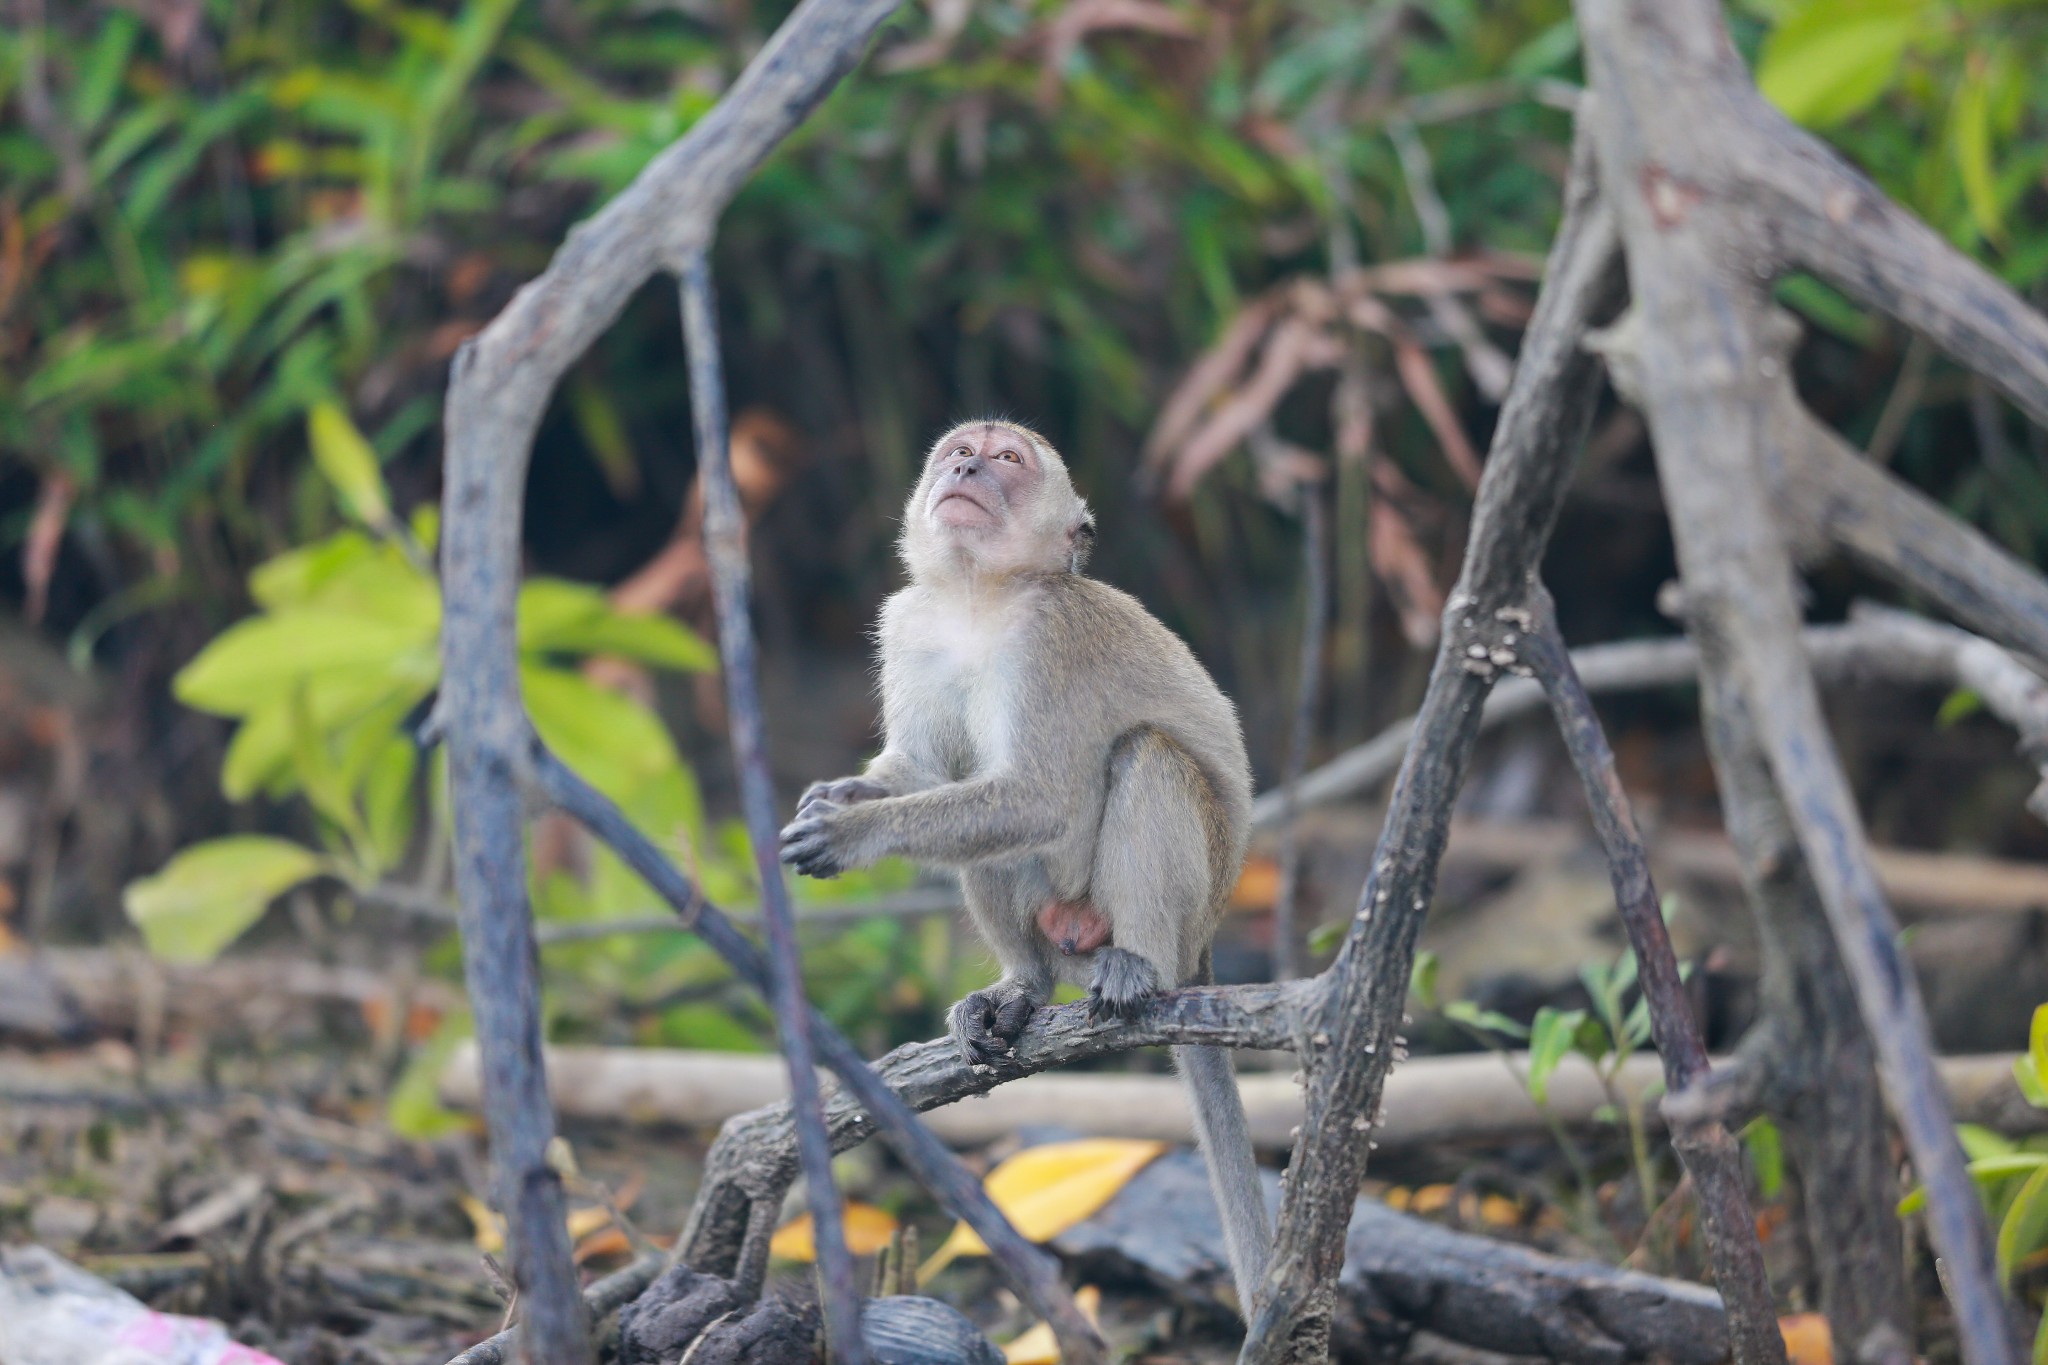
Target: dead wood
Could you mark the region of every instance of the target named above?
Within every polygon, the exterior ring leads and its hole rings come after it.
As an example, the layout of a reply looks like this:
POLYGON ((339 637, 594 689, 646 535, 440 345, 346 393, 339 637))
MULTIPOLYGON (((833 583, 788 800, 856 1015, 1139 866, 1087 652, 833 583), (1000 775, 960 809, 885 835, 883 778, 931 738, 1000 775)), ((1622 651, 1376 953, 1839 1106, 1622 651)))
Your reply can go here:
MULTIPOLYGON (((1601 1263, 1566 1259, 1494 1239, 1456 1231, 1360 1197, 1351 1206, 1344 1273, 1336 1286, 1335 1358, 1342 1360, 1399 1360, 1412 1335, 1423 1331, 1480 1350, 1585 1365, 1661 1360, 1677 1365, 1715 1365, 1728 1357, 1726 1318, 1718 1295, 1703 1286, 1615 1269, 1601 1263)), ((1095 1216, 1054 1238, 1055 1250, 1079 1263, 1082 1273, 1141 1279, 1183 1302, 1222 1310, 1231 1299, 1220 1225, 1198 1155, 1182 1151, 1156 1159, 1095 1216)), ((1267 1174, 1269 1200, 1278 1204, 1279 1178, 1267 1174)))
MULTIPOLYGON (((550 1047, 547 1058, 557 1111, 568 1118, 732 1128, 721 1135, 703 1197, 723 1200, 735 1219, 761 1201, 743 1189, 728 1198, 722 1182, 789 1158, 778 1145, 786 1133, 786 1081, 775 1057, 649 1048, 550 1047)), ((1611 1095, 1586 1060, 1574 1053, 1559 1064, 1540 1110, 1518 1078, 1528 1073, 1526 1053, 1505 1052, 1415 1058, 1389 1076, 1375 1140, 1383 1151, 1430 1149, 1447 1143, 1488 1144, 1541 1136, 1554 1124, 1577 1128, 1598 1124, 1616 1094, 1626 1101, 1647 1100, 1665 1083, 1660 1060, 1648 1052, 1632 1057, 1615 1073, 1611 1095)), ((1191 1143, 1194 1137, 1183 1084, 1165 1074, 1045 1072, 1010 1081, 963 1104, 936 1097, 924 1121, 937 1136, 963 1149, 994 1143, 1053 1114, 1076 1133, 1191 1143)), ((2011 1076, 2012 1053, 1941 1058, 1942 1076, 1960 1116, 2003 1131, 2032 1132, 2044 1127, 2043 1116, 2023 1103, 2011 1076)), ((1237 1076, 1254 1144, 1268 1152, 1285 1152, 1305 1114, 1301 1089, 1288 1072, 1244 1071, 1237 1076)), ((479 1109, 476 1051, 472 1045, 455 1053, 439 1079, 442 1102, 461 1109, 479 1109)), ((944 1060, 941 1040, 902 1048, 879 1064, 886 1078, 944 1060)), ((703 1228, 700 1237, 719 1243, 745 1234, 737 1221, 718 1236, 703 1228)), ((12 1080, 0 1072, 0 1098, 13 1099, 12 1080)), ((944 1097, 950 1090, 923 1082, 923 1095, 944 1097)))

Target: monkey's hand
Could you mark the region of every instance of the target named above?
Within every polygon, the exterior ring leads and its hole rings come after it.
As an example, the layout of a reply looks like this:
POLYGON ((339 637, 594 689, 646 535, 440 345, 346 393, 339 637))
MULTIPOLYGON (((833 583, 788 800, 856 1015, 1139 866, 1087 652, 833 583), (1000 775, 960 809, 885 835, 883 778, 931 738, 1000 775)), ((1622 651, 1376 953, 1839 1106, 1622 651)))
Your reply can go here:
POLYGON ((848 818, 851 808, 824 797, 809 799, 796 818, 780 832, 780 860, 806 876, 827 879, 870 860, 857 853, 855 832, 848 818))
POLYGON ((1014 1055, 1016 1043, 1033 1013, 1043 1002, 1023 985, 1005 980, 987 989, 970 993, 954 1005, 948 1016, 949 1034, 970 1066, 989 1066, 1014 1055))
POLYGON ((1122 1021, 1131 1019, 1144 1003, 1163 989, 1158 972, 1150 961, 1127 949, 1108 947, 1099 954, 1087 993, 1087 1009, 1091 1023, 1111 1019, 1122 1021))
POLYGON ((839 806, 847 806, 891 795, 889 789, 881 783, 864 777, 849 777, 828 781, 815 782, 804 792, 797 805, 797 815, 801 818, 815 803, 826 802, 839 806))

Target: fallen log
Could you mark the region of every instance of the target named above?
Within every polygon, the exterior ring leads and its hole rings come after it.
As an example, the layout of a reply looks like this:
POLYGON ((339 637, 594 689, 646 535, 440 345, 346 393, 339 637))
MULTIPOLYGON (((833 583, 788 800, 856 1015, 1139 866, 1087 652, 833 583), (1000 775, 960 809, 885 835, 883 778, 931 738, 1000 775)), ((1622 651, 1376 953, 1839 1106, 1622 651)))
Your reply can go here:
MULTIPOLYGON (((588 1120, 663 1123, 709 1127, 787 1097, 786 1074, 776 1056, 656 1049, 563 1047, 548 1049, 549 1084, 559 1115, 588 1120)), ((930 1110, 925 1121, 946 1142, 965 1147, 986 1144, 1059 1114, 1063 1124, 1085 1135, 1141 1137, 1183 1143, 1193 1140, 1183 1085, 1169 1074, 1063 1073, 1032 1075, 1005 1084, 983 1097, 930 1110)), ((1414 1058, 1390 1076, 1377 1141, 1387 1151, 1441 1143, 1501 1141, 1544 1133, 1547 1121, 1517 1078, 1526 1072, 1526 1054, 1479 1054, 1414 1058)), ((2011 1054, 1943 1058, 1942 1071, 1960 1116, 2001 1128, 2032 1127, 2011 1075, 2011 1054)), ((1286 1073, 1249 1072, 1238 1076, 1255 1144, 1265 1150, 1285 1150, 1304 1114, 1299 1089, 1286 1073)), ((1548 1117, 1569 1126, 1585 1126, 1610 1099, 1590 1064, 1575 1054, 1560 1064, 1549 1085, 1548 1117)), ((475 1110, 480 1103, 476 1052, 472 1043, 456 1051, 439 1077, 441 1098, 452 1107, 475 1110)), ((1637 1098, 1663 1085, 1657 1057, 1646 1052, 1630 1059, 1614 1080, 1623 1097, 1637 1098)))
MULTIPOLYGON (((1410 1336, 1423 1331, 1485 1352, 1546 1358, 1569 1365, 1617 1365, 1654 1359, 1676 1365, 1714 1365, 1728 1356, 1721 1297, 1705 1286, 1621 1270, 1596 1262, 1566 1259, 1494 1239, 1459 1232, 1360 1198, 1350 1217, 1332 1352, 1341 1361, 1398 1359, 1410 1336)), ((1200 1157, 1186 1151, 1167 1154, 1147 1166, 1100 1213, 1054 1238, 1052 1246, 1083 1275, 1142 1279, 1185 1303, 1222 1310, 1231 1308, 1229 1272, 1219 1223, 1200 1157)), ((1280 1178, 1266 1172, 1268 1203, 1278 1208, 1280 1178)))

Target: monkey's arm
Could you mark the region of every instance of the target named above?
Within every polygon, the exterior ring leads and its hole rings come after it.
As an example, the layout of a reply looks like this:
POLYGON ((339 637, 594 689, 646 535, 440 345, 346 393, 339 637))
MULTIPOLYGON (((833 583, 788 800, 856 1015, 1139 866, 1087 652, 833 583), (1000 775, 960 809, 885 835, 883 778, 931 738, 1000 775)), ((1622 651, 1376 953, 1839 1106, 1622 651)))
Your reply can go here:
POLYGON ((990 859, 1023 855, 1051 843, 1063 831, 1062 811, 1074 808, 1074 800, 1061 794, 1060 785, 1025 773, 998 773, 895 797, 884 797, 849 806, 819 800, 782 831, 782 859, 807 875, 826 877, 894 855, 929 863, 958 866, 990 859))
POLYGON ((797 813, 800 818, 814 806, 823 803, 844 807, 924 790, 937 785, 943 778, 901 750, 885 749, 867 767, 861 775, 817 782, 808 787, 798 802, 797 813))

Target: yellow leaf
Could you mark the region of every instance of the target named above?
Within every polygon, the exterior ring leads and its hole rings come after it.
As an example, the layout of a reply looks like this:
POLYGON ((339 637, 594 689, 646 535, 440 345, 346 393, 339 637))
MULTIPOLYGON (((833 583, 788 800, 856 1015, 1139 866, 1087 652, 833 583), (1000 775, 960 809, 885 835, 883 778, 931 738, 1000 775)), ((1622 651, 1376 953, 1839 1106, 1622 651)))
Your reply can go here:
POLYGON ((474 1226, 474 1241, 479 1250, 487 1254, 497 1254, 504 1249, 505 1231, 502 1218, 474 1195, 464 1194, 457 1199, 474 1226))
MULTIPOLYGON (((1013 1340, 1003 1349, 1007 1365, 1057 1365, 1061 1359, 1056 1340, 1049 1324, 1040 1321, 1013 1340)), ((1089 1321, 1099 1327, 1100 1290, 1093 1286, 1084 1286, 1076 1292, 1075 1301, 1089 1321)))
POLYGON ((609 1211, 601 1207, 586 1207, 569 1211, 565 1221, 571 1243, 577 1242, 608 1225, 612 1221, 609 1211))
MULTIPOLYGON (((889 1245, 898 1228, 897 1220, 885 1210, 860 1202, 848 1202, 843 1210, 845 1232, 850 1251, 856 1255, 874 1255, 889 1245)), ((771 1240, 770 1255, 782 1260, 807 1263, 816 1260, 815 1227, 812 1215, 806 1212, 779 1229, 771 1240)))
POLYGON ((1824 1315, 1815 1311, 1784 1316, 1778 1321, 1785 1342, 1789 1365, 1832 1365, 1833 1357, 1831 1334, 1828 1322, 1824 1315))
POLYGON ((1455 1192, 1454 1186, 1447 1184, 1432 1184, 1416 1189, 1407 1206, 1407 1212, 1424 1215, 1443 1211, 1451 1205, 1455 1192))
MULTIPOLYGON (((1100 1137, 1032 1147, 1000 1163, 983 1182, 991 1199, 1028 1241, 1044 1242, 1087 1218, 1102 1207, 1167 1146, 1164 1142, 1100 1137)), ((964 1222, 957 1225, 945 1243, 918 1271, 921 1285, 959 1256, 984 1255, 988 1251, 980 1236, 964 1222)))
POLYGON ((1522 1209, 1515 1200, 1498 1194, 1488 1194, 1479 1199, 1479 1220, 1494 1227, 1519 1227, 1522 1221, 1522 1209))

